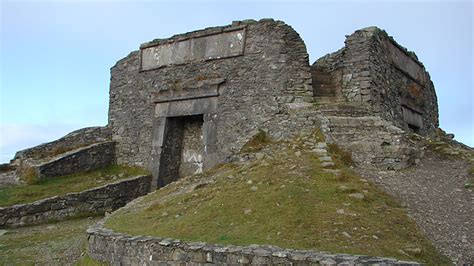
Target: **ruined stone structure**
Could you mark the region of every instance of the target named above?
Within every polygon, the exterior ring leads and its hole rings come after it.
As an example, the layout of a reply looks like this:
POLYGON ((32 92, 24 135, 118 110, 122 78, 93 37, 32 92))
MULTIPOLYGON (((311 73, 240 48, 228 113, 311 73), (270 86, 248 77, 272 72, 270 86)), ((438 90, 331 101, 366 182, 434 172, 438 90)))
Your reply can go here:
MULTIPOLYGON (((280 21, 263 20, 236 22, 228 26, 212 28, 152 41, 141 46, 139 51, 133 52, 114 66, 111 72, 109 122, 116 145, 118 163, 135 164, 149 167, 158 179, 158 185, 164 185, 183 175, 197 173, 214 165, 229 160, 261 128, 274 138, 288 137, 301 130, 319 127, 327 114, 318 112, 324 109, 309 103, 331 103, 336 106, 352 103, 351 116, 358 112, 376 118, 390 140, 381 139, 375 146, 380 146, 385 142, 389 145, 397 145, 402 141, 391 137, 409 130, 422 134, 428 134, 438 126, 436 96, 428 74, 415 55, 400 46, 384 32, 376 28, 369 28, 357 31, 347 38, 345 47, 337 52, 323 57, 310 67, 304 42, 291 27, 280 21)), ((329 123, 328 138, 336 130, 334 124, 329 123)), ((345 139, 341 144, 350 143, 352 139, 345 139)), ((401 154, 402 149, 397 146, 395 152, 401 154)), ((364 120, 358 127, 364 128, 364 120)), ((398 160, 392 158, 389 163, 398 160)), ((336 135, 333 140, 338 143, 336 135)))
POLYGON ((436 94, 428 73, 414 53, 401 46, 397 43, 383 31, 375 27, 370 27, 358 31, 347 37, 344 48, 332 54, 326 55, 315 62, 311 68, 315 97, 327 97, 332 101, 342 101, 365 104, 371 107, 371 113, 387 120, 399 127, 408 131, 413 131, 424 135, 428 134, 438 127, 438 114, 436 94))
POLYGON ((301 130, 296 126, 290 127, 284 109, 285 105, 294 102, 311 102, 313 93, 308 56, 303 40, 291 27, 282 22, 267 20, 256 23, 252 21, 234 23, 230 26, 211 28, 143 44, 140 50, 119 61, 112 69, 110 92, 109 125, 112 130, 113 138, 117 143, 117 163, 147 165, 158 178, 158 184, 163 185, 178 178, 179 174, 197 173, 218 163, 227 161, 260 129, 265 129, 275 138, 301 130))
MULTIPOLYGON (((142 166, 150 169, 154 177, 153 186, 162 186, 182 176, 198 173, 217 164, 233 160, 243 147, 260 129, 274 139, 287 138, 299 133, 321 129, 328 142, 333 142, 352 152, 354 162, 385 167, 402 167, 414 159, 416 153, 405 136, 406 131, 427 135, 438 127, 438 113, 435 91, 429 75, 413 52, 409 52, 380 29, 372 27, 359 30, 347 37, 344 48, 323 57, 310 66, 305 44, 296 31, 283 22, 266 19, 258 21, 252 20, 234 22, 228 26, 209 28, 175 36, 165 39, 157 39, 141 45, 140 49, 119 60, 111 70, 108 139, 115 141, 115 163, 142 166)), ((22 151, 16 158, 23 158, 30 151, 22 151)))

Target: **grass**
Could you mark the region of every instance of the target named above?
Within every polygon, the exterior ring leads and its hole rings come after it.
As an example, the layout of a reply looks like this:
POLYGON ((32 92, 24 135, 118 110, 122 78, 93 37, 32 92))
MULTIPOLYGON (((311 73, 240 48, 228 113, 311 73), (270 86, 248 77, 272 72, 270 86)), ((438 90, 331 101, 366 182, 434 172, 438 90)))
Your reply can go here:
POLYGON ((352 158, 352 153, 348 151, 341 149, 338 145, 334 143, 330 143, 329 145, 328 143, 328 150, 331 154, 333 159, 337 166, 354 166, 355 164, 352 158))
POLYGON ((41 199, 73 192, 77 192, 93 188, 122 179, 149 173, 140 168, 134 167, 120 166, 114 165, 101 169, 64 176, 51 178, 39 181, 37 183, 29 185, 20 185, 0 188, 0 206, 8 206, 16 204, 29 203, 41 199))
POLYGON ((271 143, 271 139, 270 138, 266 132, 262 130, 260 130, 242 147, 241 152, 244 153, 255 152, 259 151, 264 147, 270 143, 271 143))
POLYGON ((32 265, 36 264, 45 265, 70 265, 79 260, 78 265, 100 265, 87 258, 86 252, 87 236, 85 230, 91 225, 97 222, 100 218, 87 218, 62 221, 58 223, 33 226, 13 229, 9 229, 5 235, 0 236, 0 265, 32 265))
POLYGON ((474 188, 474 166, 471 166, 468 171, 468 180, 466 180, 466 181, 464 185, 464 186, 466 189, 470 189, 474 188))
POLYGON ((24 182, 29 185, 37 184, 39 181, 38 174, 35 168, 33 167, 29 167, 25 169, 21 172, 20 179, 24 182))
POLYGON ((81 259, 77 261, 74 265, 79 266, 97 266, 108 265, 107 263, 103 263, 95 260, 90 257, 86 253, 81 259))
POLYGON ((450 264, 449 259, 439 254, 396 201, 344 167, 339 175, 326 173, 320 168, 318 158, 299 143, 280 143, 271 145, 276 147, 272 157, 249 164, 230 164, 221 166, 208 174, 180 180, 146 196, 128 208, 123 208, 111 215, 105 226, 116 231, 136 235, 145 235, 176 238, 182 240, 241 245, 258 244, 268 244, 287 248, 323 250, 332 252, 394 257, 405 260, 412 260, 429 264, 450 264), (348 196, 352 193, 360 193, 364 195, 364 200, 358 200, 348 196), (205 185, 195 186, 195 181, 212 180, 205 185), (194 184, 195 188, 191 190, 181 189, 194 184), (411 250, 422 250, 415 254, 411 250), (302 154, 295 156, 296 150, 302 154))

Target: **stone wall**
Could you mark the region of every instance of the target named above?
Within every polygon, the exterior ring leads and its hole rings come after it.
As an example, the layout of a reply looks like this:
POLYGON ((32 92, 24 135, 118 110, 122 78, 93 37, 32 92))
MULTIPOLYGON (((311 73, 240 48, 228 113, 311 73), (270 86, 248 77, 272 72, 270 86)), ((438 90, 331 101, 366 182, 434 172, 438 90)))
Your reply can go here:
POLYGON ((314 128, 314 121, 304 117, 297 119, 286 111, 289 105, 295 105, 312 100, 311 78, 306 47, 297 32, 283 22, 268 20, 235 22, 229 26, 210 28, 144 44, 140 52, 133 52, 116 64, 111 71, 109 123, 113 133, 113 138, 117 143, 117 163, 131 164, 149 167, 157 173, 156 162, 151 163, 151 157, 156 159, 155 153, 163 146, 163 131, 153 129, 164 127, 164 121, 160 120, 169 117, 203 114, 203 128, 205 148, 204 170, 216 163, 228 160, 261 128, 275 138, 287 137, 309 124, 314 128), (230 50, 222 45, 212 46, 213 40, 229 44, 230 50), (239 33, 243 34, 242 40, 236 40, 231 38, 239 38, 239 33), (139 60, 144 53, 148 61, 139 60), (155 59, 148 56, 157 55, 155 59), (212 43, 206 46, 202 43, 212 43))
POLYGON ((19 165, 23 161, 31 160, 36 161, 49 157, 63 153, 67 151, 90 145, 94 143, 106 141, 111 139, 111 130, 107 127, 89 127, 77 130, 76 130, 57 140, 43 144, 17 152, 11 162, 13 164, 19 165))
POLYGON ((107 166, 115 163, 115 142, 111 141, 103 142, 94 144, 68 152, 50 161, 34 166, 40 179, 71 174, 80 172, 93 170, 107 166))
POLYGON ((130 201, 136 198, 147 194, 150 190, 151 176, 139 176, 130 179, 122 180, 96 188, 80 192, 63 195, 40 200, 32 203, 15 205, 7 207, 0 207, 0 228, 8 226, 12 227, 29 225, 43 223, 52 220, 61 220, 79 215, 86 215, 101 214, 115 210, 123 206, 130 201))
POLYGON ((273 265, 277 264, 290 265, 369 265, 373 264, 380 265, 420 265, 419 263, 403 261, 391 258, 373 257, 360 255, 338 254, 333 254, 308 250, 302 250, 284 249, 273 246, 252 245, 244 247, 240 246, 209 244, 201 242, 193 243, 188 243, 174 239, 127 235, 113 232, 112 230, 104 228, 100 224, 88 229, 88 254, 94 259, 114 265, 237 265, 247 264, 260 265, 273 265))
POLYGON ((312 72, 324 72, 329 73, 342 72, 340 95, 344 101, 357 103, 370 106, 372 110, 372 115, 377 115, 393 123, 397 126, 408 131, 413 131, 425 135, 432 133, 438 126, 438 115, 437 100, 433 84, 430 79, 429 74, 414 53, 396 43, 386 32, 375 27, 370 27, 356 31, 346 39, 344 48, 334 53, 318 59, 312 66, 312 72))

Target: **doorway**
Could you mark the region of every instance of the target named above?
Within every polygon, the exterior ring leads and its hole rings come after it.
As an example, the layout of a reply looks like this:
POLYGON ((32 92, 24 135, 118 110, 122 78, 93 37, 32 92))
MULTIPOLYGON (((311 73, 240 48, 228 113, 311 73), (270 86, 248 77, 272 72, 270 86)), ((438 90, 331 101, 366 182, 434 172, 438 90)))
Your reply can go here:
POLYGON ((168 117, 167 120, 161 157, 160 162, 158 185, 160 187, 164 186, 182 177, 197 174, 203 171, 204 156, 203 125, 203 115, 197 115, 174 117, 168 117))

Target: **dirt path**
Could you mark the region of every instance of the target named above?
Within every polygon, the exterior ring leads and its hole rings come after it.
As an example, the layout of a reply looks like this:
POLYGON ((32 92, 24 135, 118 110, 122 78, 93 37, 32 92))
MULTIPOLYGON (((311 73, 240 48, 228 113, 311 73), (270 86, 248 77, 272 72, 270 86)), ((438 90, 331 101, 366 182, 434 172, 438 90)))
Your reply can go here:
POLYGON ((399 171, 381 171, 362 169, 357 169, 360 174, 371 179, 391 195, 397 198, 407 207, 409 215, 413 217, 422 230, 440 251, 459 263, 474 263, 474 192, 465 188, 464 184, 469 177, 468 172, 469 167, 468 163, 460 160, 453 160, 441 159, 433 154, 424 158, 417 166, 407 170, 399 171))

